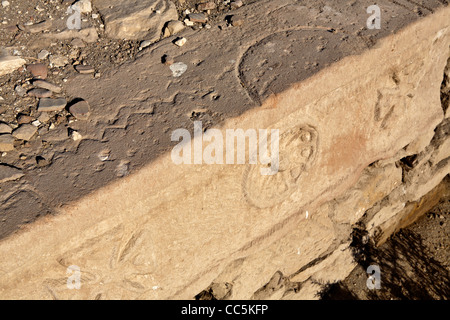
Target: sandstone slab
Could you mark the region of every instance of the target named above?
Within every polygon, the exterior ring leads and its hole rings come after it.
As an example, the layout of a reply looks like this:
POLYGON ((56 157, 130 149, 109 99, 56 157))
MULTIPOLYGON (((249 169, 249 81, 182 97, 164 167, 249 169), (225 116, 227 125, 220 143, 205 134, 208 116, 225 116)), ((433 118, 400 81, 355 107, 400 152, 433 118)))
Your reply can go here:
POLYGON ((0 183, 4 183, 5 182, 19 179, 24 175, 21 170, 20 170, 16 168, 1 164, 0 165, 0 183))
POLYGON ((8 152, 14 150, 14 142, 15 140, 13 136, 9 134, 3 134, 1 135, 0 136, 0 152, 8 152))
MULTIPOLYGON (((364 213, 374 230, 390 220, 392 215, 379 209, 386 197, 394 199, 393 204, 415 199, 438 183, 449 172, 448 160, 440 159, 441 166, 427 167, 444 153, 422 154, 409 184, 398 185, 400 170, 393 166, 402 150, 441 124, 444 116, 440 96, 443 72, 449 57, 448 8, 443 8, 391 35, 391 30, 358 32, 366 22, 352 7, 337 1, 325 8, 311 2, 309 8, 290 1, 260 1, 241 8, 247 21, 242 28, 210 29, 210 33, 185 30, 190 42, 198 44, 195 50, 186 46, 178 48, 168 39, 154 45, 151 52, 144 52, 136 62, 104 76, 102 80, 77 77, 70 81, 81 85, 69 86, 70 96, 86 96, 96 107, 91 116, 104 127, 83 128, 98 141, 81 140, 76 153, 59 161, 78 169, 78 180, 103 179, 114 171, 121 179, 62 209, 60 214, 0 242, 0 254, 11 258, 0 262, 4 274, 0 297, 90 299, 98 298, 143 299, 192 298, 213 283, 223 291, 233 285, 232 298, 264 297, 283 298, 291 280, 301 288, 298 297, 313 297, 322 287, 314 281, 337 281, 355 264, 347 248, 354 220, 360 219, 364 205, 373 206, 364 213), (281 170, 272 176, 261 176, 262 164, 175 165, 171 157, 170 132, 178 128, 191 129, 195 118, 207 119, 209 126, 224 135, 227 129, 280 129, 281 170), (134 153, 153 160, 136 172, 128 158, 134 148, 145 151, 142 145, 162 147, 163 152, 134 153), (82 282, 81 290, 67 290, 67 267, 80 266, 82 282), (159 60, 165 54, 189 66, 181 77, 173 77, 172 71, 159 60), (336 214, 336 200, 353 212, 336 214), (103 161, 96 156, 107 147, 109 160, 103 161), (96 170, 115 158, 110 171, 96 170), (298 21, 315 21, 314 26, 299 25, 298 21), (239 43, 231 41, 233 32, 238 32, 239 43), (389 161, 386 167, 375 167, 381 161, 389 161), (275 290, 270 294, 263 291, 265 285, 275 290), (337 276, 327 269, 337 265, 337 276), (421 177, 418 173, 426 169, 427 174, 421 177)), ((34 179, 41 193, 53 178, 49 170, 34 179)), ((409 15, 415 12, 387 1, 380 4, 393 12, 409 15)), ((427 147, 440 149, 432 143, 427 147)))
POLYGON ((2 76, 10 73, 16 70, 25 64, 26 62, 25 60, 17 56, 1 55, 0 56, 0 76, 2 76))
POLYGON ((108 37, 116 39, 141 40, 148 40, 155 41, 159 39, 164 25, 167 21, 173 20, 177 20, 178 16, 175 6, 171 1, 165 0, 134 0, 125 2, 118 0, 98 0, 93 3, 99 11, 105 22, 105 30, 108 37))

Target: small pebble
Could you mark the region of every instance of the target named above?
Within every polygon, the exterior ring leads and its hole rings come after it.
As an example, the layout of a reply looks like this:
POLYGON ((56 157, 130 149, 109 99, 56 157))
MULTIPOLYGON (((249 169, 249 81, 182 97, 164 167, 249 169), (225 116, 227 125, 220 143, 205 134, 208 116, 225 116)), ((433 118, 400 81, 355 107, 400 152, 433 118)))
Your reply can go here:
POLYGON ((37 63, 35 64, 27 65, 27 69, 34 77, 42 79, 46 79, 48 74, 48 70, 46 65, 42 63, 37 63))
POLYGON ((50 52, 46 50, 41 50, 38 55, 38 59, 43 60, 47 58, 49 56, 50 52))
POLYGON ((174 42, 174 44, 180 47, 184 45, 187 41, 187 39, 183 37, 181 38, 177 38, 174 42))
POLYGON ((170 65, 170 70, 172 71, 173 75, 173 77, 180 77, 187 69, 187 65, 181 62, 176 62, 178 63, 172 63, 174 64, 170 65))
POLYGON ((207 18, 205 14, 201 13, 191 13, 193 14, 189 14, 189 20, 192 22, 202 23, 206 23, 207 22, 207 18))
POLYGON ((38 88, 36 89, 31 89, 31 90, 27 92, 28 96, 39 98, 48 98, 52 96, 52 91, 46 89, 38 88))
POLYGON ((42 80, 34 80, 32 83, 34 86, 52 91, 52 92, 59 93, 62 91, 62 88, 56 85, 46 81, 42 80))
POLYGON ((27 90, 20 85, 16 85, 15 89, 14 89, 17 94, 21 97, 23 97, 27 94, 27 90))
POLYGON ((89 118, 90 112, 90 107, 88 103, 86 101, 82 100, 82 101, 77 102, 69 107, 69 112, 77 119, 82 120, 86 120, 89 118))
POLYGON ((197 5, 197 9, 200 11, 203 11, 212 10, 216 8, 216 4, 213 2, 208 2, 204 3, 201 3, 197 5))
POLYGON ((75 66, 76 71, 81 74, 88 74, 93 73, 95 72, 95 68, 91 66, 85 65, 79 65, 75 66))
POLYGON ((17 123, 20 125, 24 124, 28 124, 32 122, 34 119, 34 118, 28 115, 20 114, 17 118, 17 123))

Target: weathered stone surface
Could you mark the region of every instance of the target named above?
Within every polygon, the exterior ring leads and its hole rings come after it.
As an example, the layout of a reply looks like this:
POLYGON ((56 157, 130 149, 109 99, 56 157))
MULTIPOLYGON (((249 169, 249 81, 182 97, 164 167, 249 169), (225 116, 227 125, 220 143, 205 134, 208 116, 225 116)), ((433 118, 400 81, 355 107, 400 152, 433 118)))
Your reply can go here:
POLYGON ((38 111, 41 112, 45 112, 60 111, 64 109, 68 101, 64 98, 51 99, 49 98, 42 98, 44 99, 40 99, 38 106, 38 111))
POLYGON ((20 57, 16 56, 11 56, 4 54, 0 54, 0 76, 2 76, 6 74, 8 74, 16 70, 22 66, 26 63, 26 61, 20 57))
POLYGON ((98 39, 98 34, 95 28, 93 27, 89 27, 91 28, 84 28, 80 30, 73 29, 69 30, 65 30, 59 33, 52 33, 44 34, 44 37, 52 39, 66 40, 73 39, 80 39, 86 42, 87 43, 93 43, 97 41, 98 39))
POLYGON ((24 175, 21 170, 20 170, 16 168, 5 165, 4 164, 0 164, 0 183, 4 183, 5 182, 19 179, 24 175))
POLYGON ((108 37, 116 39, 143 40, 148 40, 155 41, 159 39, 164 25, 167 21, 178 19, 178 15, 175 6, 171 1, 165 0, 134 0, 125 2, 118 0, 101 0, 94 3, 96 7, 104 18, 105 24, 105 30, 108 37))
POLYGON ((89 116, 90 112, 90 108, 88 103, 85 101, 79 101, 69 107, 69 112, 76 118, 82 120, 87 120, 89 116))
POLYGON ((49 90, 56 93, 60 93, 62 90, 62 88, 56 85, 46 81, 42 80, 34 80, 33 83, 33 85, 39 88, 41 88, 49 90))
POLYGON ((95 68, 91 67, 93 66, 85 65, 76 65, 75 68, 78 73, 83 74, 88 74, 93 73, 95 72, 95 68))
POLYGON ((171 20, 173 21, 169 21, 165 26, 164 31, 164 37, 167 37, 175 34, 183 30, 185 27, 184 23, 178 20, 171 20))
POLYGON ((32 89, 26 93, 30 96, 38 98, 47 98, 52 96, 52 92, 51 91, 46 89, 42 89, 36 88, 37 89, 32 89))
POLYGON ((37 132, 37 128, 33 125, 29 124, 24 124, 22 125, 13 131, 12 135, 16 138, 22 140, 27 140, 25 141, 31 140, 31 139, 35 134, 37 132))
MULTIPOLYGON (((185 30, 190 42, 198 44, 197 48, 175 47, 168 38, 154 45, 151 52, 145 52, 136 62, 105 76, 103 82, 78 76, 68 85, 69 95, 87 97, 96 106, 91 115, 96 122, 108 124, 106 130, 86 129, 88 135, 102 140, 90 154, 82 153, 83 167, 90 158, 105 164, 97 155, 113 137, 122 139, 121 147, 127 144, 142 146, 138 137, 148 135, 150 131, 134 134, 136 120, 146 117, 148 126, 165 121, 167 137, 161 134, 159 143, 170 151, 169 132, 178 128, 191 129, 193 114, 220 115, 211 122, 224 135, 226 129, 280 128, 280 157, 287 160, 275 176, 260 176, 261 165, 175 165, 168 153, 161 154, 144 168, 62 209, 60 214, 0 243, 0 256, 7 255, 11 258, 0 263, 3 273, 0 297, 79 298, 191 298, 209 287, 233 298, 313 298, 322 287, 318 283, 342 279, 354 265, 348 246, 353 221, 364 222, 375 239, 406 201, 413 201, 434 188, 450 170, 442 148, 445 138, 438 136, 444 117, 440 96, 443 71, 449 57, 448 7, 382 40, 368 51, 359 36, 353 42, 340 44, 344 33, 353 34, 361 27, 337 32, 340 16, 326 17, 334 9, 318 10, 314 21, 306 8, 287 1, 261 1, 241 8, 249 22, 239 29, 239 44, 226 42, 218 29, 212 28, 210 34, 185 30), (70 264, 80 266, 83 280, 81 290, 66 290, 67 268, 70 264), (158 59, 165 54, 189 66, 182 77, 174 78, 171 70, 158 59), (408 147, 420 153, 407 175, 398 165, 408 147), (324 28, 293 25, 294 17, 326 24, 324 28), (435 129, 436 133, 424 150, 420 150, 427 142, 420 137, 435 129), (288 290, 290 284, 299 284, 300 290, 294 294, 288 290), (319 53, 333 52, 331 56, 318 55, 317 48, 324 45, 319 53), (286 29, 279 31, 280 20, 286 29), (213 91, 219 98, 210 100, 213 91)), ((125 173, 134 166, 117 149, 107 153, 128 169, 108 172, 125 173)), ((359 21, 345 3, 335 12, 359 21)), ((43 188, 46 183, 45 174, 38 177, 43 188)))
POLYGON ((27 70, 31 72, 33 76, 38 78, 45 79, 47 78, 48 73, 48 69, 46 65, 42 63, 37 63, 35 64, 27 65, 27 70))
POLYGON ((52 21, 48 20, 34 24, 28 25, 26 25, 20 24, 19 27, 21 30, 31 33, 37 33, 48 30, 52 27, 52 21))
POLYGON ((14 140, 15 140, 13 136, 9 134, 3 134, 1 135, 0 136, 0 152, 8 152, 14 150, 14 140))
POLYGON ((13 132, 12 131, 11 127, 8 125, 4 123, 0 123, 0 134, 9 133, 13 132))

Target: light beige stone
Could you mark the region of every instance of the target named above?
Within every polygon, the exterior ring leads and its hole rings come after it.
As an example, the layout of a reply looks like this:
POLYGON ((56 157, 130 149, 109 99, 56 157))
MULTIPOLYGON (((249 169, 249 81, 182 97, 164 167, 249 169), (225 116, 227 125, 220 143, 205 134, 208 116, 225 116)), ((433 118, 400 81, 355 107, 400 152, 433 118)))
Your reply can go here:
MULTIPOLYGON (((260 166, 242 165, 175 165, 169 154, 164 154, 146 167, 60 210, 60 214, 38 221, 30 227, 0 242, 0 256, 8 256, 7 260, 0 260, 2 279, 0 298, 83 299, 107 298, 112 299, 190 299, 213 283, 222 279, 233 284, 233 299, 251 297, 280 271, 280 280, 296 273, 310 272, 312 278, 305 281, 297 294, 274 292, 273 298, 315 298, 322 287, 311 279, 326 279, 334 281, 342 277, 353 265, 348 252, 335 256, 349 234, 336 234, 340 227, 331 223, 327 203, 341 197, 359 181, 365 169, 372 163, 393 157, 402 149, 442 122, 444 116, 440 102, 440 86, 443 70, 447 62, 450 37, 448 26, 449 7, 384 39, 369 51, 343 59, 304 81, 296 83, 279 93, 265 96, 263 88, 246 89, 251 98, 261 102, 261 106, 232 119, 225 120, 218 129, 223 133, 229 128, 280 128, 280 158, 289 160, 275 176, 261 176, 260 166), (81 289, 67 290, 67 272, 69 266, 79 266, 81 273, 81 289), (337 277, 328 267, 342 262, 337 277), (416 92, 412 99, 406 95, 411 91, 416 92)), ((429 175, 411 177, 411 182, 403 195, 401 185, 392 190, 394 207, 406 198, 414 199, 438 183, 448 171, 447 165, 429 170, 429 175), (412 185, 417 185, 417 191, 413 192, 412 185)), ((390 166, 384 170, 395 175, 380 188, 382 196, 397 182, 398 170, 390 166)), ((374 210, 375 226, 387 221, 392 214, 374 210)), ((150 56, 143 56, 139 66, 154 59, 158 47, 150 56)), ((376 177, 360 182, 369 189, 376 177)), ((352 217, 346 221, 343 216, 340 223, 349 227, 352 217)), ((370 203, 382 197, 377 195, 370 203)), ((157 61, 161 68, 168 68, 157 61)))
POLYGON ((155 41, 159 39, 164 25, 167 21, 173 20, 177 20, 178 16, 175 5, 170 0, 135 0, 124 2, 120 0, 97 0, 93 2, 105 21, 105 30, 108 37, 116 39, 141 40, 148 40, 155 41))

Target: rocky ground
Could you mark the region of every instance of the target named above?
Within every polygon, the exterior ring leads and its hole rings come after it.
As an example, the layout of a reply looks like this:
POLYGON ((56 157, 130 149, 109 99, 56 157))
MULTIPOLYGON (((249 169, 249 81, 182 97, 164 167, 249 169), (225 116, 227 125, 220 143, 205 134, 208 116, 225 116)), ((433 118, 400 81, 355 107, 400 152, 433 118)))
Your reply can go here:
MULTIPOLYGON (((133 61, 138 54, 163 37, 172 36, 184 28, 199 29, 231 25, 238 26, 243 22, 238 16, 233 16, 233 11, 257 0, 211 1, 200 0, 154 1, 157 5, 152 10, 148 25, 136 29, 130 28, 126 36, 116 23, 117 13, 121 7, 112 0, 101 2, 109 5, 96 5, 96 1, 78 0, 11 1, 1 1, 0 9, 0 191, 4 192, 3 199, 9 198, 7 182, 19 179, 25 171, 40 170, 51 165, 54 157, 70 148, 70 143, 81 139, 80 135, 72 124, 89 119, 90 109, 89 103, 69 95, 65 84, 70 78, 80 73, 98 79, 129 61, 133 61), (67 29, 67 23, 76 8, 80 8, 82 28, 80 32, 67 29), (222 21, 222 16, 228 13, 226 21, 222 21)), ((449 200, 445 200, 414 225, 400 232, 375 253, 372 260, 377 261, 385 257, 393 259, 392 252, 404 254, 413 252, 417 259, 410 260, 395 256, 400 261, 405 261, 411 274, 407 279, 397 272, 385 277, 389 290, 369 293, 364 289, 367 275, 362 267, 358 267, 345 282, 333 285, 324 294, 324 298, 334 299, 345 298, 374 299, 449 298, 448 288, 433 287, 434 276, 440 277, 438 281, 448 280, 449 260, 448 242, 450 229, 448 221, 449 200), (408 288, 414 281, 430 287, 431 291, 408 288), (411 263, 416 263, 418 267, 411 267, 411 263)), ((47 214, 45 206, 36 211, 33 201, 16 192, 12 195, 21 200, 13 205, 34 213, 19 221, 1 218, 2 222, 13 226, 1 228, 0 238, 9 235, 17 224, 30 222, 38 215, 47 214)), ((127 15, 131 26, 140 21, 139 13, 127 15)), ((119 165, 117 175, 126 175, 127 164, 119 165)), ((182 46, 187 39, 174 38, 175 45, 182 46)), ((99 155, 101 161, 108 160, 109 154, 106 149, 104 154, 99 155)), ((164 63, 169 64, 173 63, 168 56, 164 63)), ((150 8, 143 7, 142 12, 150 8)))
POLYGON ((356 299, 371 300, 409 300, 450 299, 450 227, 449 223, 450 199, 445 197, 439 204, 413 224, 394 235, 384 244, 378 248, 368 248, 365 262, 360 263, 344 281, 330 285, 324 290, 322 298, 332 300, 356 299), (380 266, 381 280, 381 289, 369 290, 366 284, 368 277, 366 270, 368 266, 374 264, 380 266))
MULTIPOLYGON (((0 72, 0 124, 2 163, 14 167, 28 170, 50 164, 51 159, 42 156, 43 150, 51 147, 51 143, 45 139, 38 139, 50 131, 86 117, 89 107, 85 105, 70 107, 78 101, 66 94, 64 85, 68 78, 78 73, 89 74, 93 77, 99 77, 126 61, 133 60, 138 53, 155 40, 132 40, 112 39, 110 33, 106 35, 102 14, 90 4, 82 14, 82 31, 76 34, 67 29, 67 21, 72 14, 68 12, 69 6, 76 1, 47 0, 49 1, 2 1, 0 8, 1 12, 0 39, 5 72, 0 72), (6 74, 6 68, 14 64, 23 65, 6 74), (10 62, 6 59, 16 59, 10 62)), ((167 16, 168 21, 176 22, 174 26, 166 27, 160 36, 163 37, 165 32, 173 33, 186 27, 195 29, 211 27, 207 22, 213 22, 219 13, 227 12, 244 4, 240 1, 218 1, 205 3, 201 1, 177 1, 175 15, 167 16), (194 16, 197 20, 190 18, 191 12, 201 16, 194 16)), ((77 133, 72 131, 67 133, 67 139, 77 139, 77 133)))

